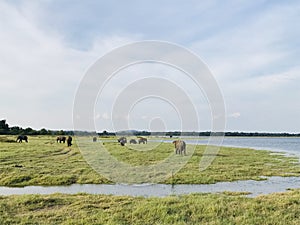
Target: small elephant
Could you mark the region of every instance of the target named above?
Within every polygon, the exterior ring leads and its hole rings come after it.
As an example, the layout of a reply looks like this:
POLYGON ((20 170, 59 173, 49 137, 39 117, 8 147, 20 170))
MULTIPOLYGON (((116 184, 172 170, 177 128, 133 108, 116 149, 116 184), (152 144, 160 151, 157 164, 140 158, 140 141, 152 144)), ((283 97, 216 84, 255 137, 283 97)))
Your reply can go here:
POLYGON ((72 137, 70 136, 69 135, 67 141, 67 145, 69 148, 72 144, 72 137))
POLYGON ((139 144, 144 143, 142 144, 147 144, 147 138, 140 137, 138 141, 139 144))
POLYGON ((137 141, 135 139, 131 139, 129 143, 132 144, 137 144, 137 141))
POLYGON ((93 142, 97 142, 97 137, 93 137, 93 142))
POLYGON ((66 140, 66 137, 64 136, 58 136, 56 140, 57 142, 58 144, 58 142, 61 143, 63 142, 64 144, 66 140))
POLYGON ((120 141, 121 146, 125 146, 125 143, 127 143, 123 140, 120 141))
POLYGON ((174 144, 175 148, 175 154, 179 154, 183 155, 182 154, 186 155, 186 143, 184 141, 180 140, 177 140, 172 142, 174 144))
POLYGON ((127 138, 126 137, 122 137, 118 139, 118 142, 122 145, 120 146, 124 146, 127 142, 127 138))
POLYGON ((28 142, 28 137, 25 135, 19 135, 17 138, 16 142, 22 143, 23 139, 25 142, 28 142))

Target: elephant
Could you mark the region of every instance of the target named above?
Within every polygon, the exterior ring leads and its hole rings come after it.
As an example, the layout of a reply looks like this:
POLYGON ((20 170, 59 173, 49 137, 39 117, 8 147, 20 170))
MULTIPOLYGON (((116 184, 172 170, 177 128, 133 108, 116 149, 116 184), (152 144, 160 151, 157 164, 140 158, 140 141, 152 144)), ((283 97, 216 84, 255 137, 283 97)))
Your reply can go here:
POLYGON ((183 152, 185 156, 186 154, 186 143, 184 141, 180 140, 177 140, 172 142, 174 144, 175 148, 175 154, 183 154, 183 152))
POLYGON ((56 140, 57 140, 57 144, 58 142, 61 143, 63 142, 64 144, 66 140, 66 137, 64 136, 58 136, 56 140))
POLYGON ((67 145, 69 148, 72 144, 72 137, 70 136, 68 136, 67 141, 67 145))
POLYGON ((122 145, 120 146, 124 146, 127 142, 127 138, 126 137, 122 137, 118 139, 118 142, 122 145))
POLYGON ((147 144, 147 138, 140 137, 138 141, 139 144, 144 143, 142 144, 147 144))
POLYGON ((97 142, 97 137, 93 137, 93 142, 97 142))
POLYGON ((121 146, 125 146, 125 142, 126 143, 124 139, 123 138, 120 142, 121 146))
POLYGON ((25 135, 19 135, 17 138, 16 142, 22 143, 23 139, 25 142, 28 142, 28 137, 25 135))
POLYGON ((129 143, 132 144, 137 144, 137 141, 135 139, 131 139, 129 143))

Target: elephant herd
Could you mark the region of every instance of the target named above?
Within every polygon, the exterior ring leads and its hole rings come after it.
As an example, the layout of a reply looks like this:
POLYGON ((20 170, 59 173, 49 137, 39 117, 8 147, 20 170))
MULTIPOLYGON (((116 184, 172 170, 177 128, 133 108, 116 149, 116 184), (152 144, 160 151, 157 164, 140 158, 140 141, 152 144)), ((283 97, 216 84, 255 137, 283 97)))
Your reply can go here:
MULTIPOLYGON (((147 144, 147 138, 141 137, 139 137, 137 142, 135 139, 132 139, 128 142, 131 144, 138 144, 136 143, 142 144, 140 143, 144 144, 147 144)), ((125 146, 126 142, 127 144, 127 139, 126 137, 122 137, 118 139, 118 143, 119 142, 121 146, 125 146)))
MULTIPOLYGON (((186 145, 185 141, 181 140, 174 140, 172 143, 174 144, 175 150, 175 154, 186 155, 186 145)), ((135 139, 132 139, 128 142, 131 144, 138 144, 136 143, 143 144, 147 144, 147 138, 140 137, 137 142, 135 139)), ((125 146, 125 145, 127 142, 127 138, 125 137, 120 137, 118 140, 121 146, 125 146)))
POLYGON ((69 135, 67 139, 65 136, 58 136, 56 140, 57 142, 58 144, 58 142, 61 143, 65 143, 67 140, 67 145, 69 148, 72 144, 72 137, 70 136, 69 135))
MULTIPOLYGON (((172 142, 174 144, 175 150, 175 154, 179 154, 182 155, 182 154, 186 155, 186 145, 185 141, 180 140, 176 140, 172 142)), ((64 136, 59 136, 56 138, 56 142, 63 143, 65 143, 67 140, 67 145, 69 148, 72 144, 72 137, 70 136, 68 136, 68 138, 64 136)), ((135 139, 132 139, 128 142, 131 144, 138 144, 136 143, 143 144, 147 144, 147 138, 141 137, 139 137, 137 142, 135 139)), ((25 135, 19 135, 17 138, 16 142, 22 143, 22 141, 28 142, 28 137, 25 135)), ((125 137, 120 137, 118 140, 121 146, 125 146, 125 145, 127 142, 127 138, 125 137)), ((98 138, 94 137, 93 137, 93 142, 96 142, 98 138)))
MULTIPOLYGON (((72 137, 70 136, 69 135, 67 139, 65 136, 58 136, 56 139, 57 144, 58 142, 61 143, 65 143, 67 140, 67 145, 69 148, 72 144, 72 137)), ((22 141, 28 142, 28 137, 25 135, 19 135, 16 140, 16 142, 22 143, 22 141)))

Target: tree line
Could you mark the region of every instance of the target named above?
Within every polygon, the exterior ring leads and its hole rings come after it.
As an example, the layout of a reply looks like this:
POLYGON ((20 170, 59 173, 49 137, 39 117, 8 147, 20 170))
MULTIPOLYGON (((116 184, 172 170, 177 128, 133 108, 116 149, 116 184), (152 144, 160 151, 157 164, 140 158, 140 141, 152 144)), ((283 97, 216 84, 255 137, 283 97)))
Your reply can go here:
MULTIPOLYGON (((280 133, 260 132, 213 132, 209 131, 199 132, 185 132, 175 131, 173 132, 166 132, 165 135, 168 136, 205 136, 203 137, 212 136, 218 136, 237 137, 300 137, 300 133, 290 133, 284 132, 280 133)), ((159 133, 163 134, 162 132, 159 133)))
POLYGON ((281 133, 256 132, 212 132, 208 131, 200 132, 186 132, 176 131, 160 132, 138 131, 137 130, 121 131, 116 133, 112 132, 105 131, 96 133, 97 132, 81 131, 73 131, 55 130, 51 130, 43 128, 39 130, 36 130, 29 127, 28 128, 24 128, 17 126, 10 127, 7 123, 5 119, 0 120, 0 135, 74 135, 74 134, 82 136, 112 136, 121 135, 146 136, 167 136, 171 137, 180 136, 217 136, 240 137, 300 137, 300 133, 289 133, 285 132, 281 133))
POLYGON ((75 133, 72 131, 68 131, 60 130, 54 131, 56 130, 51 130, 43 128, 39 130, 36 130, 29 127, 25 128, 20 127, 18 126, 14 126, 10 127, 7 123, 5 119, 1 120, 0 121, 0 135, 72 135, 75 133))

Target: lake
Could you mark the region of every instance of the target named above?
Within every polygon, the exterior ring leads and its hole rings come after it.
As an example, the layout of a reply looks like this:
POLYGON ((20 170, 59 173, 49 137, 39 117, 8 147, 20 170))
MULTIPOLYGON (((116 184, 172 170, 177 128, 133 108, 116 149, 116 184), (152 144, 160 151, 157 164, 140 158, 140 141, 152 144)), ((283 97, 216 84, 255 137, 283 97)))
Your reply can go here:
MULTIPOLYGON (((300 138, 298 137, 225 137, 222 146, 236 147, 251 148, 259 150, 268 150, 285 153, 299 156, 300 158, 300 138)), ((203 144, 203 145, 207 144, 209 138, 191 139, 191 137, 182 137, 182 139, 187 141, 186 142, 189 144, 203 144)))

